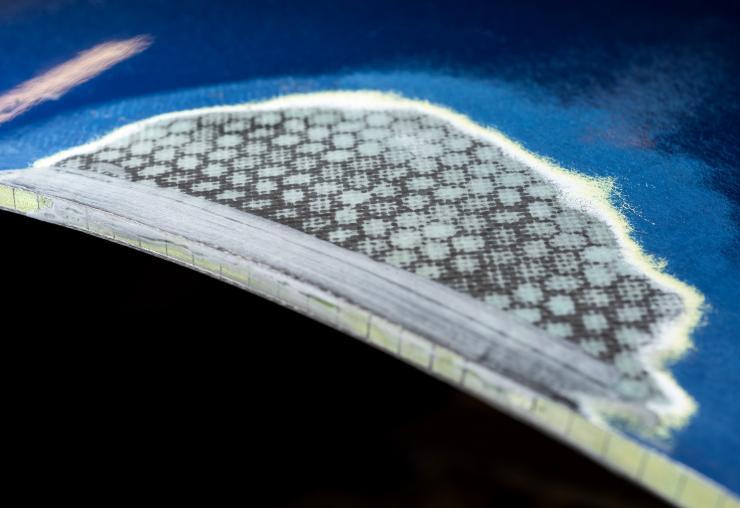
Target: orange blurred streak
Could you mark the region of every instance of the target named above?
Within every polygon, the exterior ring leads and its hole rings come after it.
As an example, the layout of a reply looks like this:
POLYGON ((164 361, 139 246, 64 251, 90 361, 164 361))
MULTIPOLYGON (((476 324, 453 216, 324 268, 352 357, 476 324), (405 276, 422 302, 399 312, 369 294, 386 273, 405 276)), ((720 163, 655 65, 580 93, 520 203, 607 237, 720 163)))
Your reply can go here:
POLYGON ((45 101, 57 99, 69 90, 91 79, 120 62, 145 50, 151 43, 151 38, 146 36, 138 36, 127 40, 106 42, 80 53, 72 59, 51 69, 40 75, 21 84, 0 96, 0 124, 12 119, 38 104, 45 101))

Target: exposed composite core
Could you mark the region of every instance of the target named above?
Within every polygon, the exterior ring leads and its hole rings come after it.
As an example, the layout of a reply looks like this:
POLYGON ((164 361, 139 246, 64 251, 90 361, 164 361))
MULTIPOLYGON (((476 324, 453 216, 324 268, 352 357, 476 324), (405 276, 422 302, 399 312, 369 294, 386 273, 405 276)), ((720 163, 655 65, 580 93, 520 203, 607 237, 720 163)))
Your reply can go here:
POLYGON ((659 381, 645 352, 665 346, 666 334, 686 335, 686 316, 696 312, 696 304, 681 291, 625 255, 624 240, 609 222, 586 206, 577 206, 556 180, 514 155, 491 136, 465 128, 420 103, 390 99, 361 102, 362 94, 351 94, 356 100, 331 101, 331 93, 325 101, 268 102, 258 107, 227 107, 171 114, 130 125, 97 142, 58 155, 36 164, 99 172, 158 187, 168 188, 274 221, 368 257, 437 282, 514 315, 554 337, 574 343, 588 355, 617 368, 621 379, 613 388, 623 400, 671 403, 672 396, 659 381))

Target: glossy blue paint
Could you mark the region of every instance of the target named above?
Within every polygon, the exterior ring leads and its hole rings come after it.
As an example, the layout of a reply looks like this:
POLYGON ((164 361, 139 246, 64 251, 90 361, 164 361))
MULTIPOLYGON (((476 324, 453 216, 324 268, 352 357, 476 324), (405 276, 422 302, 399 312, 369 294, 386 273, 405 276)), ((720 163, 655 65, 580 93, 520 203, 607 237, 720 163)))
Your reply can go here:
POLYGON ((0 90, 6 90, 100 42, 146 34, 155 38, 152 47, 53 101, 47 102, 0 126, 0 169, 25 167, 38 158, 91 140, 118 126, 162 112, 260 99, 286 93, 332 89, 381 89, 442 104, 499 129, 531 150, 587 175, 615 177, 620 193, 615 199, 635 228, 635 236, 648 252, 668 261, 668 272, 700 289, 710 304, 705 323, 694 335, 695 349, 671 368, 678 380, 700 404, 699 413, 665 445, 673 458, 740 492, 740 371, 740 110, 740 38, 737 14, 728 3, 634 2, 563 3, 533 2, 409 2, 381 1, 353 2, 207 2, 182 1, 50 2, 0 9, 0 90))

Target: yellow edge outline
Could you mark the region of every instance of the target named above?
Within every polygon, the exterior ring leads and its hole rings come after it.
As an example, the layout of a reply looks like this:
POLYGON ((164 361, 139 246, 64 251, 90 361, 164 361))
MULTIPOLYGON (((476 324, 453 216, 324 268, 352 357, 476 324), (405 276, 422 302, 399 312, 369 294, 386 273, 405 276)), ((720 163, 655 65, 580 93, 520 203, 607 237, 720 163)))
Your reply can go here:
MULTIPOLYGON (((559 166, 553 161, 535 154, 493 128, 481 126, 466 116, 424 100, 412 100, 396 94, 369 90, 362 91, 336 91, 286 95, 271 99, 236 105, 207 107, 161 114, 121 127, 95 141, 63 151, 35 162, 34 167, 51 166, 71 156, 88 153, 162 120, 182 119, 207 113, 228 113, 269 110, 299 107, 332 107, 346 109, 409 109, 432 115, 447 121, 462 131, 497 145, 507 155, 525 164, 558 186, 567 204, 598 217, 610 227, 617 240, 624 259, 657 284, 681 297, 686 311, 671 323, 667 323, 649 346, 640 348, 638 357, 666 396, 667 402, 651 402, 648 407, 661 417, 660 425, 648 432, 667 437, 669 428, 681 428, 696 410, 697 404, 680 386, 667 369, 667 363, 682 356, 692 345, 690 335, 700 322, 705 299, 697 289, 673 277, 664 271, 665 263, 644 252, 631 236, 632 228, 623 215, 610 202, 615 183, 613 178, 595 178, 585 176, 559 166)), ((616 407, 598 407, 598 411, 591 416, 599 418, 598 414, 629 418, 616 407)))

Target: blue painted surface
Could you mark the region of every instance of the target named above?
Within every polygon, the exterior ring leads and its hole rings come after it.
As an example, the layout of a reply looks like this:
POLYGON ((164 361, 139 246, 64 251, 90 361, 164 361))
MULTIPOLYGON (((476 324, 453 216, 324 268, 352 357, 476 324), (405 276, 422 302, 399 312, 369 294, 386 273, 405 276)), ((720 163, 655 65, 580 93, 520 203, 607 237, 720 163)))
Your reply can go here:
POLYGON ((439 2, 260 2, 245 7, 242 2, 130 1, 115 2, 27 2, 14 7, 0 6, 0 91, 8 89, 100 42, 145 34, 155 37, 152 47, 54 101, 47 102, 0 126, 0 169, 24 167, 40 157, 92 140, 116 127, 159 113, 202 106, 243 102, 293 92, 333 89, 381 89, 442 104, 504 132, 531 150, 587 175, 615 177, 621 193, 615 199, 635 228, 635 237, 649 253, 668 260, 668 271, 702 291, 710 304, 705 323, 694 335, 696 348, 672 368, 677 380, 700 403, 699 411, 688 427, 675 434, 668 453, 675 458, 740 493, 740 261, 740 32, 732 3, 626 2, 571 3, 471 1, 439 2))

